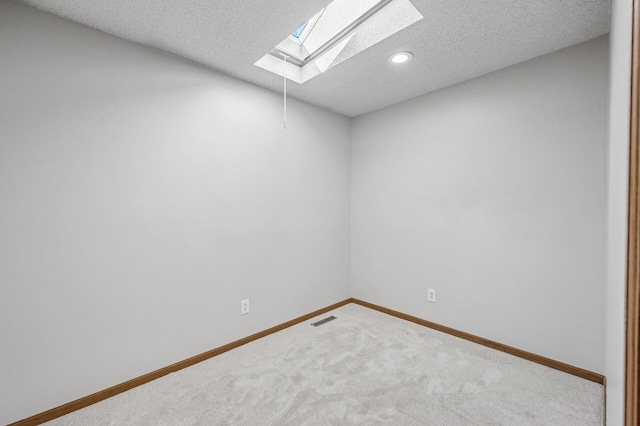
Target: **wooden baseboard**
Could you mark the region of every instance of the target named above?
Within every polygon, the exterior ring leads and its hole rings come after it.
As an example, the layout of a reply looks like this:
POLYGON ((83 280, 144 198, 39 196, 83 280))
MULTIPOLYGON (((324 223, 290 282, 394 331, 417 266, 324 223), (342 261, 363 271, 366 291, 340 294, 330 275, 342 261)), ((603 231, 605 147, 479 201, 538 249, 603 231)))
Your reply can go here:
POLYGON ((604 385, 605 383, 605 376, 548 358, 480 337, 448 327, 377 305, 357 299, 352 299, 352 302, 368 308, 372 309, 442 332, 463 339, 497 350, 561 371, 567 373, 580 377, 584 379, 604 385))
POLYGON ((350 298, 249 336, 144 375, 68 403, 43 412, 23 420, 13 423, 8 426, 27 426, 38 425, 70 413, 134 388, 166 375, 193 365, 243 345, 287 328, 350 303, 354 303, 405 320, 457 337, 534 362, 604 385, 605 377, 599 374, 531 353, 480 337, 377 305, 357 299, 350 298))
POLYGON ((68 403, 43 412, 12 424, 8 426, 25 426, 38 425, 70 413, 134 388, 171 373, 175 372, 233 349, 307 320, 350 303, 352 299, 347 299, 278 325, 268 329, 230 343, 144 375, 68 403))

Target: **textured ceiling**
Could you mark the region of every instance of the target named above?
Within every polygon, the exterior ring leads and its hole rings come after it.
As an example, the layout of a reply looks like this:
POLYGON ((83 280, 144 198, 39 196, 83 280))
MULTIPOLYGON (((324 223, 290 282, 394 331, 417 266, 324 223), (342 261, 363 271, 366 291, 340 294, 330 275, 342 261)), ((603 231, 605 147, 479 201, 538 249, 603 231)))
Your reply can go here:
MULTIPOLYGON (((293 97, 350 116, 355 116, 411 98, 608 33, 609 23, 609 0, 412 0, 424 19, 302 85, 290 82, 287 93, 293 97), (414 60, 401 66, 392 66, 386 61, 389 54, 402 50, 414 52, 414 60)), ((278 92, 282 91, 282 78, 253 65, 261 57, 311 16, 328 4, 331 0, 108 0, 22 0, 21 2, 103 31, 204 65, 232 76, 278 92)))

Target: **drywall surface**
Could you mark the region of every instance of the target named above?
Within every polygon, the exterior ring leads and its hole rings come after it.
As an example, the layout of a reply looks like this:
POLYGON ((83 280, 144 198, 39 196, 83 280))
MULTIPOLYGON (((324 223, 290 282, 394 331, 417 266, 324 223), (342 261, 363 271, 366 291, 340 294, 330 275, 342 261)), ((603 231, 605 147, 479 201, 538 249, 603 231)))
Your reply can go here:
POLYGON ((602 374, 604 366, 604 322, 607 87, 607 37, 602 37, 391 107, 358 117, 352 124, 352 296, 359 298, 602 374), (427 303, 427 288, 436 289, 436 303, 427 303))
POLYGON ((628 0, 611 0, 611 9, 609 104, 608 190, 607 235, 606 338, 605 343, 606 353, 605 374, 607 378, 607 425, 620 425, 624 424, 625 365, 625 319, 628 188, 630 83, 631 55, 632 1, 628 0))
POLYGON ((15 421, 227 343, 349 297, 350 119, 300 102, 289 102, 288 129, 283 129, 282 97, 266 90, 12 2, 0 1, 0 203, 0 425, 15 421), (240 317, 240 299, 250 298, 251 314, 240 317))

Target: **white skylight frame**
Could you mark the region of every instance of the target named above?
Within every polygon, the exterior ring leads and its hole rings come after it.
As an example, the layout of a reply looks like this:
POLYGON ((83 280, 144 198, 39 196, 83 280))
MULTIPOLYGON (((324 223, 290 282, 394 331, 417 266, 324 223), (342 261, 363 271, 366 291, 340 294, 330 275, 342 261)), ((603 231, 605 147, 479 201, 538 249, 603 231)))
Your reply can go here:
POLYGON ((301 34, 305 38, 301 41, 291 35, 254 64, 278 75, 284 76, 285 65, 287 79, 301 84, 349 58, 422 19, 420 12, 411 4, 410 0, 335 0, 331 4, 314 16, 308 23, 301 34), (328 33, 325 28, 333 26, 335 33, 328 33), (283 53, 288 56, 286 65, 283 60, 283 53))

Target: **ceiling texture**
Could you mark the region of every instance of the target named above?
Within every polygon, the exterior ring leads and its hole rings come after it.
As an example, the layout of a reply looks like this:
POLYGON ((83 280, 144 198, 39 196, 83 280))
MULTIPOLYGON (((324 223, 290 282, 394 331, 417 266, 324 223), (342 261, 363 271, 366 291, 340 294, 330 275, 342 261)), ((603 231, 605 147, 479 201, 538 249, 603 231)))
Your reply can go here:
MULTIPOLYGON (((606 34, 609 29, 609 0, 411 0, 424 18, 409 27, 339 64, 304 84, 289 82, 287 90, 289 96, 352 117, 405 100, 606 34), (386 58, 396 51, 411 51, 414 55, 413 60, 403 65, 391 65, 386 58)), ((271 90, 282 93, 283 79, 253 64, 308 19, 328 4, 330 0, 61 0, 21 0, 20 2, 139 44, 154 48, 271 90)))

